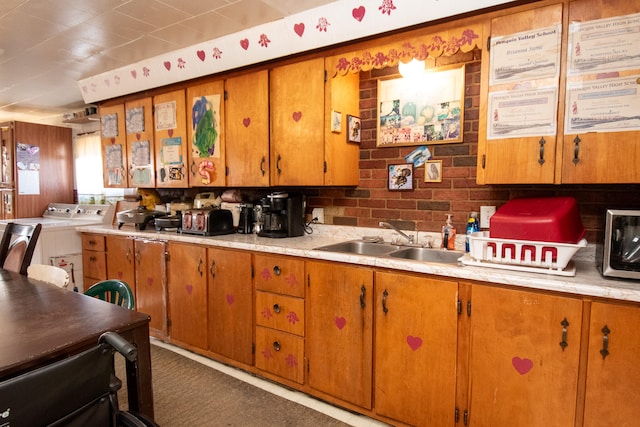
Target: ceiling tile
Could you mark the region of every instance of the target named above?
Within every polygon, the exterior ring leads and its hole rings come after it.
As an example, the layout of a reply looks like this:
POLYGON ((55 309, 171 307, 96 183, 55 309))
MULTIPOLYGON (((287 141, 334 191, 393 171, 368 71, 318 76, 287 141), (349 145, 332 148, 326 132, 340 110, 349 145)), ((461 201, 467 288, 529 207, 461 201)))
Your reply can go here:
POLYGON ((104 53, 108 56, 114 58, 127 64, 131 64, 137 62, 143 58, 148 58, 163 54, 177 49, 176 45, 160 39, 150 36, 144 36, 139 39, 125 45, 111 49, 109 49, 104 53))
POLYGON ((190 15, 193 17, 229 4, 232 2, 225 0, 158 0, 158 1, 190 15))
POLYGON ((220 8, 215 11, 226 16, 230 19, 240 24, 244 27, 251 27, 278 20, 284 16, 282 13, 260 0, 242 0, 235 3, 220 8))
POLYGON ((177 9, 155 0, 132 0, 114 9, 121 14, 129 16, 158 28, 173 24, 182 21, 190 16, 177 9))

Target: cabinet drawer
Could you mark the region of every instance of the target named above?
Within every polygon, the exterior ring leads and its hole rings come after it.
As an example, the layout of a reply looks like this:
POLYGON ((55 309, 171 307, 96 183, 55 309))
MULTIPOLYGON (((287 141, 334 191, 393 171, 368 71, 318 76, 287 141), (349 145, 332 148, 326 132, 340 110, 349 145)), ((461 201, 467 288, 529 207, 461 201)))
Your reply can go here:
POLYGON ((83 276, 101 280, 106 279, 106 252, 96 252, 88 251, 83 254, 83 276))
POLYGON ((301 336, 304 336, 304 301, 303 299, 265 292, 256 291, 256 324, 301 336))
POLYGON ((304 380, 304 339, 300 337, 268 328, 258 326, 256 329, 256 368, 302 384, 304 380))
POLYGON ((255 255, 254 261, 255 267, 255 282, 257 290, 262 290, 299 297, 304 297, 304 261, 299 259, 291 258, 280 256, 255 255))
POLYGON ((83 250, 88 251, 99 251, 104 252, 106 249, 105 240, 105 236, 101 235, 93 234, 86 234, 82 233, 82 246, 83 250))

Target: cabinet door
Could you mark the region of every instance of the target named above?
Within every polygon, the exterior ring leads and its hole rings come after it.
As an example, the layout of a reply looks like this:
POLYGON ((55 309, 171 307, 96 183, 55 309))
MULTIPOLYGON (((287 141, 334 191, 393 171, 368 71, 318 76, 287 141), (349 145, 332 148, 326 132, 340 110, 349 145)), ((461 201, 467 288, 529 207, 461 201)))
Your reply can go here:
POLYGON ((213 187, 225 185, 225 147, 224 118, 224 82, 221 80, 196 86, 188 87, 187 92, 188 144, 189 150, 188 155, 189 183, 190 187, 213 187))
POLYGON ((640 350, 640 308, 636 306, 626 306, 603 303, 592 303, 589 337, 584 427, 601 426, 605 419, 607 425, 616 426, 631 425, 640 420, 640 408, 637 403, 638 387, 640 380, 640 366, 637 361, 640 350))
POLYGON ((375 277, 375 398, 375 410, 377 414, 398 420, 411 425, 454 426, 456 374, 457 314, 456 306, 458 282, 402 273, 376 272, 375 277))
POLYGON ((207 252, 208 266, 208 338, 209 350, 247 365, 251 365, 253 361, 253 290, 251 274, 251 253, 226 249, 208 248, 207 252))
POLYGON ((207 256, 205 247, 188 244, 169 242, 168 281, 170 332, 170 336, 172 340, 202 349, 207 349, 207 256))
POLYGON ((137 308, 137 302, 135 276, 134 251, 134 240, 130 237, 111 235, 106 235, 107 266, 107 277, 121 280, 128 284, 134 294, 134 298, 137 308))
POLYGON ((125 123, 127 146, 128 172, 129 187, 155 188, 154 145, 154 141, 152 103, 152 97, 147 97, 125 103, 125 123))
POLYGON ((159 334, 164 337, 168 336, 167 327, 167 306, 166 283, 166 242, 148 240, 136 239, 134 245, 136 264, 135 268, 137 299, 137 303, 138 311, 148 314, 151 317, 149 326, 151 331, 159 334))
POLYGON ((373 272, 368 268, 353 267, 333 263, 307 262, 306 267, 309 279, 307 294, 307 330, 306 355, 309 363, 308 382, 311 387, 367 409, 371 409, 372 391, 373 308, 373 272))
POLYGON ((226 160, 228 169, 227 186, 242 186, 265 187, 269 185, 269 78, 268 69, 227 79, 225 83, 226 101, 226 160))
POLYGON ((575 421, 582 313, 582 300, 533 292, 477 285, 472 288, 470 376, 470 426, 526 426, 530 427, 573 426, 575 421))
POLYGON ((178 90, 154 96, 153 100, 154 108, 154 114, 156 181, 156 188, 188 188, 187 160, 186 105, 185 90, 178 90))
POLYGON ((274 68, 271 72, 270 85, 271 131, 271 185, 324 185, 324 58, 319 58, 274 68))
POLYGON ((304 263, 301 259, 291 258, 283 256, 274 256, 257 254, 254 256, 255 274, 255 286, 257 290, 262 290, 276 293, 289 295, 303 298, 305 293, 304 282, 304 263))
MULTIPOLYGON (((487 53, 487 59, 482 61, 481 104, 479 123, 478 166, 477 181, 482 184, 523 183, 554 183, 556 160, 556 133, 500 139, 488 139, 488 132, 496 123, 496 115, 486 107, 489 103, 489 92, 511 91, 514 87, 514 81, 489 86, 490 60, 487 53)), ((532 30, 558 26, 561 29, 563 5, 557 4, 492 19, 491 24, 490 37, 494 38, 532 30)), ((537 86, 558 87, 559 83, 559 76, 536 81, 537 86)), ((509 122, 509 118, 500 115, 501 122, 509 122)), ((552 104, 555 109, 558 104, 557 98, 552 104)), ((544 99, 550 95, 546 94, 537 98, 544 99)))
MULTIPOLYGON (((562 183, 638 183, 640 179, 640 149, 640 131, 591 132, 576 134, 571 128, 567 128, 564 136, 562 174, 562 183)), ((582 0, 569 2, 569 22, 580 22, 584 24, 589 21, 631 14, 637 14, 640 10, 638 3, 625 0, 582 0)), ((636 104, 638 99, 637 90, 637 77, 640 73, 640 66, 635 69, 627 70, 618 69, 607 73, 602 70, 567 78, 567 85, 575 85, 580 89, 599 80, 606 82, 608 77, 628 78, 627 83, 634 82, 632 91, 636 104)), ((630 102, 621 91, 622 95, 613 103, 603 96, 600 106, 595 107, 601 109, 610 103, 612 112, 630 102)), ((605 41, 616 40, 617 36, 608 34, 610 23, 601 32, 605 41)), ((602 51, 615 56, 615 48, 605 51, 605 47, 601 47, 602 51)), ((614 91, 620 87, 615 83, 609 90, 614 91)), ((569 91, 567 88, 567 103, 571 103, 569 91)), ((589 93, 581 93, 580 98, 585 99, 589 93)), ((624 53, 625 49, 621 43, 618 48, 624 53)), ((578 103, 575 111, 583 112, 578 103)))
POLYGON ((125 120, 125 110, 124 103, 112 106, 106 107, 100 107, 103 174, 104 186, 111 188, 129 188, 127 169, 128 162, 127 155, 125 120))

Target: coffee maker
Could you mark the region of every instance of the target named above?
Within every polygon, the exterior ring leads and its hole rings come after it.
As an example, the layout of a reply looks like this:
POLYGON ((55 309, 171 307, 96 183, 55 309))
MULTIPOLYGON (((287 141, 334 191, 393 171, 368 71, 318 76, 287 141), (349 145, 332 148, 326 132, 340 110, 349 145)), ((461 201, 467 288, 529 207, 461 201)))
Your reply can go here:
POLYGON ((274 192, 260 199, 262 215, 262 227, 257 235, 264 237, 277 238, 302 236, 304 233, 304 205, 302 195, 294 195, 283 192, 274 192))

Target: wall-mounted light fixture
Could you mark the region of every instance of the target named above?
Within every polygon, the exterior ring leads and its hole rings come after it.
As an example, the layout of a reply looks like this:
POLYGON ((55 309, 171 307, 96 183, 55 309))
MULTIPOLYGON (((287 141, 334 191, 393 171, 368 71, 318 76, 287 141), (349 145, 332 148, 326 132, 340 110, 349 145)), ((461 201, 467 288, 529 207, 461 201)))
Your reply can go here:
POLYGON ((398 64, 398 69, 402 77, 411 79, 421 77, 425 72, 425 62, 413 58, 410 62, 404 63, 400 61, 398 64))

